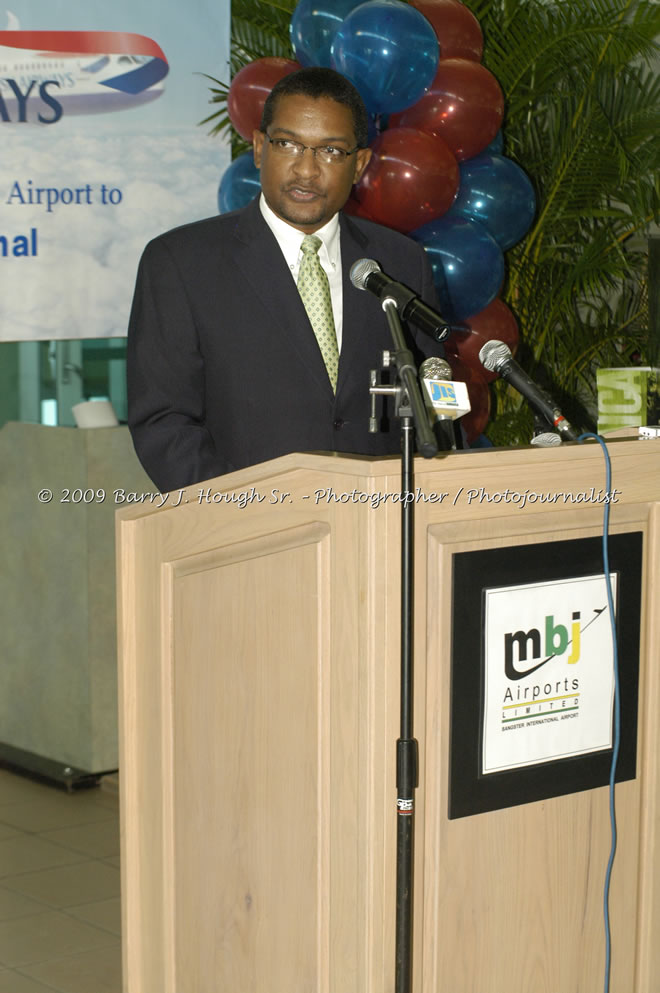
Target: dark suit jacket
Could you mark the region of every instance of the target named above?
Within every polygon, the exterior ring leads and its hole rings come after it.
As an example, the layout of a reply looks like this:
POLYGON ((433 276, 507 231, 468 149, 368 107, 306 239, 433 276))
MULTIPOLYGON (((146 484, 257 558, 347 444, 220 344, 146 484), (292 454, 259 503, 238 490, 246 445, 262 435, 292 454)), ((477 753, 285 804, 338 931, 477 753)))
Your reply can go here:
MULTIPOLYGON (((245 209, 181 227, 156 238, 146 248, 140 264, 128 335, 128 390, 129 424, 136 450, 147 473, 162 493, 295 451, 335 451, 374 455, 399 451, 398 425, 393 419, 387 434, 369 435, 369 370, 380 366, 381 352, 392 344, 379 299, 353 287, 348 276, 353 263, 361 257, 374 258, 388 275, 407 285, 435 305, 432 275, 423 248, 406 237, 381 226, 340 214, 343 279, 343 331, 336 397, 332 390, 314 334, 284 257, 255 200, 245 209)), ((418 340, 424 354, 440 351, 431 339, 418 340)))

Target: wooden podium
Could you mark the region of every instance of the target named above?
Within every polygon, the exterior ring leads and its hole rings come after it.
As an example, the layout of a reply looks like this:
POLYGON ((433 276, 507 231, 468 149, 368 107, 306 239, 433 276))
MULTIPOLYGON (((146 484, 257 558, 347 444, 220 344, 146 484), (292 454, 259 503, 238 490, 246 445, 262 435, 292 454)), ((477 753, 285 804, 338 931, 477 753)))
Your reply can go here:
MULTIPOLYGON (((123 925, 125 993, 392 993, 394 985, 396 789, 395 752, 399 713, 399 567, 399 461, 293 454, 171 495, 163 508, 144 504, 118 512, 123 925)), ((415 735, 421 747, 416 811, 414 989, 418 993, 596 993, 603 988, 604 937, 601 897, 610 842, 607 787, 456 819, 448 819, 452 629, 452 558, 457 552, 542 543, 600 535, 603 505, 595 502, 517 505, 492 495, 515 491, 599 493, 605 486, 603 454, 597 443, 542 450, 493 450, 459 453, 416 463, 415 735)), ((612 507, 611 531, 644 533, 637 778, 617 786, 619 842, 612 886, 612 993, 654 993, 660 983, 660 444, 619 440, 609 445, 618 500, 612 507)))

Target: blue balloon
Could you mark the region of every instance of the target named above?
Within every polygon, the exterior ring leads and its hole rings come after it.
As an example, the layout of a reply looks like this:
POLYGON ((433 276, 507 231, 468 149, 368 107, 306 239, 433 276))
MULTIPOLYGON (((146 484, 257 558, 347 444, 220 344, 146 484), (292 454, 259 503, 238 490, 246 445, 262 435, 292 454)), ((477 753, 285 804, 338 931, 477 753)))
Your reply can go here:
POLYGON ((485 153, 502 154, 504 145, 503 133, 501 128, 490 143, 483 151, 485 153))
POLYGON ((388 119, 386 115, 381 116, 373 115, 369 115, 368 120, 368 137, 367 142, 370 146, 374 140, 387 129, 387 123, 388 119))
POLYGON ((504 276, 504 260, 501 248, 481 224, 471 219, 453 215, 453 207, 447 214, 422 226, 412 233, 411 237, 423 244, 430 258, 442 313, 454 321, 462 321, 484 309, 498 295, 504 276))
POLYGON ((460 186, 450 212, 479 221, 495 239, 504 251, 519 241, 529 229, 535 215, 536 201, 533 187, 525 172, 512 160, 499 155, 483 153, 459 164, 460 174, 460 186))
POLYGON ((222 214, 244 207, 260 192, 260 172, 254 165, 253 152, 249 151, 237 157, 225 171, 221 180, 218 191, 218 211, 222 214))
POLYGON ((345 19, 336 34, 331 48, 332 66, 351 80, 360 92, 370 113, 393 113, 402 111, 418 101, 434 78, 439 60, 439 48, 434 29, 420 11, 401 0, 369 0, 352 11, 345 19))
POLYGON ((324 4, 317 0, 300 0, 293 13, 290 24, 290 37, 297 61, 304 67, 313 66, 331 67, 331 46, 337 32, 348 13, 361 4, 363 0, 325 0, 324 4))

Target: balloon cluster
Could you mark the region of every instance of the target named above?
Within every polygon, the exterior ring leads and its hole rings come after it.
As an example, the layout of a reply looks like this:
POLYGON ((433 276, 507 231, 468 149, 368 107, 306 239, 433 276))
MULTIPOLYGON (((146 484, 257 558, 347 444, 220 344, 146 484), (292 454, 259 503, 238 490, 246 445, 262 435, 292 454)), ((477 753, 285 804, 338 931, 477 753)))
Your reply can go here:
MULTIPOLYGON (((234 128, 248 141, 259 124, 265 100, 276 81, 303 66, 331 66, 351 80, 362 95, 370 116, 373 157, 346 206, 346 211, 404 232, 423 244, 430 257, 443 315, 470 328, 468 332, 454 334, 445 344, 454 377, 467 383, 473 410, 462 421, 470 441, 482 432, 490 412, 489 380, 495 377, 482 367, 477 354, 485 341, 497 337, 515 350, 519 332, 511 310, 498 297, 504 278, 504 252, 522 238, 531 224, 535 210, 534 189, 523 170, 502 154, 501 127, 504 109, 503 95, 496 79, 481 63, 483 39, 478 20, 459 0, 329 0, 300 0, 291 18, 290 33, 296 59, 262 58, 245 66, 231 81, 227 111, 234 128)), ((259 191, 259 176, 249 152, 237 158, 222 177, 218 198, 221 213, 243 206, 259 191)))

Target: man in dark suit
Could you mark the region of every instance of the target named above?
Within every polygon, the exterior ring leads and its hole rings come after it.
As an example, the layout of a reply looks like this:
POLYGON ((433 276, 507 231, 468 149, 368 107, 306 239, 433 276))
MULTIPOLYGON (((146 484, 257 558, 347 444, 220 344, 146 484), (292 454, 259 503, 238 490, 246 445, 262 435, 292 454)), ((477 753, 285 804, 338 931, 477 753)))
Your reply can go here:
MULTIPOLYGON (((163 493, 294 451, 333 451, 368 455, 389 454, 399 451, 398 426, 392 417, 387 433, 369 434, 369 370, 380 365, 381 352, 392 344, 379 300, 353 287, 348 276, 353 263, 363 257, 376 259, 384 271, 435 303, 432 274, 422 247, 387 228, 340 213, 354 183, 359 180, 372 154, 367 146, 367 115, 358 93, 347 80, 331 70, 311 68, 286 76, 269 95, 260 129, 254 133, 254 156, 261 175, 262 195, 245 209, 184 226, 161 236, 148 244, 140 264, 128 336, 128 385, 129 423, 138 457, 155 483, 163 493), (318 259, 327 275, 339 351, 336 388, 297 287, 304 235, 318 234, 318 259)), ((438 350, 428 338, 417 342, 423 352, 438 350)))

